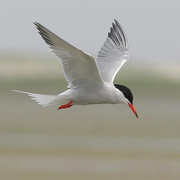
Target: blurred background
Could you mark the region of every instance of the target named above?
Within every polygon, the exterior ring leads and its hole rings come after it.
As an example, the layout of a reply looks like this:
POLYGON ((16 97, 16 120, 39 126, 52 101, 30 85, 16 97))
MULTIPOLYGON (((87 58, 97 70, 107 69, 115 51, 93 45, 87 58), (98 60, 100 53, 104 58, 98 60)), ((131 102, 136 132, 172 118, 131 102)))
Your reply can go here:
POLYGON ((66 0, 43 1, 37 0, 26 1, 18 0, 14 1, 2 1, 0 9, 1 34, 0 39, 0 172, 2 180, 47 180, 51 179, 76 180, 116 180, 120 179, 127 180, 180 180, 180 113, 179 109, 180 81, 180 24, 178 20, 180 13, 179 9, 180 3, 176 0, 167 1, 159 0, 144 1, 140 0, 113 0, 109 1, 95 0, 87 1, 78 0, 74 1, 66 0), (123 104, 115 105, 102 105, 74 106, 70 109, 58 111, 56 106, 43 108, 25 95, 10 91, 14 89, 45 94, 58 94, 66 89, 67 83, 63 75, 61 65, 58 59, 50 52, 48 47, 39 35, 33 24, 34 20, 42 24, 71 44, 95 57, 106 39, 107 34, 114 19, 118 20, 123 27, 128 37, 130 50, 130 59, 123 67, 115 79, 115 83, 123 84, 130 88, 134 95, 134 104, 139 116, 138 120, 129 108, 123 104))

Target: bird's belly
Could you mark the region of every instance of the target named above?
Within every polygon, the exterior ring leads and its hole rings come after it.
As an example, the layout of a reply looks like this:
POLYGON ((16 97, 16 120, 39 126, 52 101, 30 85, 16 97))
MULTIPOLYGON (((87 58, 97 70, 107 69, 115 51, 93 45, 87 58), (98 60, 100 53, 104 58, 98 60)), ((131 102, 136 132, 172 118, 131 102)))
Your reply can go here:
POLYGON ((74 105, 79 105, 96 104, 105 104, 103 103, 114 104, 119 103, 119 102, 116 96, 115 95, 115 94, 109 92, 105 89, 100 90, 96 91, 98 90, 89 90, 83 91, 85 90, 74 92, 75 93, 73 97, 72 96, 74 103, 74 105))
POLYGON ((95 95, 91 94, 91 95, 86 94, 85 96, 78 96, 80 97, 76 99, 75 97, 74 102, 74 104, 80 105, 95 104, 100 104, 107 103, 106 99, 102 96, 95 95))

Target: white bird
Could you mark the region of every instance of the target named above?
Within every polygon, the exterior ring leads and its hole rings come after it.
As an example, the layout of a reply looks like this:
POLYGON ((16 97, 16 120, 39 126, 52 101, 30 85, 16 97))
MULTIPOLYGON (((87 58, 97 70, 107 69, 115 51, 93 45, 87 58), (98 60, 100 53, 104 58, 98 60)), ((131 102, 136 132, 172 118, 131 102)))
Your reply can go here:
POLYGON ((64 75, 68 83, 68 87, 69 89, 63 92, 58 95, 47 95, 37 94, 21 91, 14 90, 12 91, 23 93, 29 96, 39 104, 44 107, 58 104, 60 109, 70 108, 73 105, 104 104, 102 103, 113 104, 123 103, 129 106, 137 117, 138 117, 137 113, 133 104, 133 95, 129 88, 123 85, 113 84, 114 79, 118 71, 129 58, 128 45, 127 38, 123 29, 117 20, 114 21, 111 28, 107 38, 104 44, 99 52, 96 60, 90 55, 78 49, 65 41, 53 33, 42 25, 36 22, 34 23, 39 31, 39 33, 45 41, 50 47, 53 53, 59 58, 63 68, 64 75))

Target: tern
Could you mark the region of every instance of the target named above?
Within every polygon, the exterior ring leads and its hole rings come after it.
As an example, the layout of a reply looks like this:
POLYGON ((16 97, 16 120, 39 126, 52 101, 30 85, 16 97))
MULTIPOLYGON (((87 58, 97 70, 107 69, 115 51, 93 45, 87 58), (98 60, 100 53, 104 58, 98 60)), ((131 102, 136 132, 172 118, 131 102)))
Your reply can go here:
POLYGON ((23 93, 29 96, 39 104, 44 107, 52 105, 58 105, 58 109, 64 109, 69 108, 74 105, 102 104, 114 104, 123 103, 129 106, 133 112, 136 116, 138 118, 136 110, 133 104, 133 95, 130 89, 126 86, 117 84, 113 84, 114 79, 117 73, 123 65, 129 58, 128 43, 126 35, 122 27, 118 21, 114 20, 111 28, 107 38, 105 42, 98 53, 96 60, 90 55, 78 49, 65 41, 56 35, 45 27, 39 23, 35 22, 34 23, 39 32, 38 32, 49 46, 53 53, 59 58, 63 68, 64 75, 68 83, 68 89, 58 95, 47 95, 31 93, 22 91, 14 90, 12 91, 23 93))

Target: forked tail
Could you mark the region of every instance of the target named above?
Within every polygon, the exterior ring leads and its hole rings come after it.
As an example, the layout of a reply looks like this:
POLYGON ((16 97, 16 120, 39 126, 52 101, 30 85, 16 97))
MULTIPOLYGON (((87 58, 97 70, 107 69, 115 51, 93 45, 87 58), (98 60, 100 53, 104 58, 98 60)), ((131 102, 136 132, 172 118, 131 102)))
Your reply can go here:
POLYGON ((68 101, 64 99, 64 97, 60 95, 48 95, 36 94, 22 91, 14 90, 12 90, 12 91, 21 93, 26 94, 30 97, 31 97, 31 99, 35 100, 38 104, 44 106, 42 107, 46 107, 52 105, 59 104, 57 105, 67 103, 68 101))

